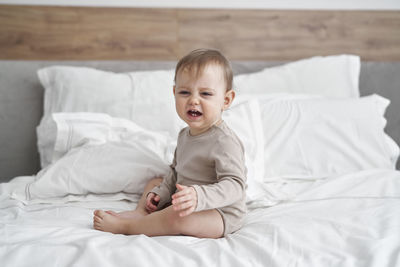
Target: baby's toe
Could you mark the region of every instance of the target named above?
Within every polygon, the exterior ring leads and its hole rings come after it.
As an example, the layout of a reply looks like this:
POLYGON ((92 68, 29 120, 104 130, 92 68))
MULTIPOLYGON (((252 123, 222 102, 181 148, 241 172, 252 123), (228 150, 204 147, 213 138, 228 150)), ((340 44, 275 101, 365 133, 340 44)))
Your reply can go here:
POLYGON ((105 212, 107 213, 114 216, 118 216, 118 213, 117 213, 113 211, 109 210, 105 212))
POLYGON ((94 213, 95 216, 102 218, 105 216, 106 216, 107 213, 105 211, 101 210, 95 210, 94 213))
POLYGON ((95 215, 103 219, 105 216, 109 216, 108 215, 105 211, 101 210, 98 210, 97 214, 95 215))
POLYGON ((93 226, 93 228, 97 230, 101 230, 100 224, 96 223, 94 223, 93 226))
POLYGON ((102 218, 98 216, 94 216, 93 221, 95 223, 100 223, 102 220, 102 218))

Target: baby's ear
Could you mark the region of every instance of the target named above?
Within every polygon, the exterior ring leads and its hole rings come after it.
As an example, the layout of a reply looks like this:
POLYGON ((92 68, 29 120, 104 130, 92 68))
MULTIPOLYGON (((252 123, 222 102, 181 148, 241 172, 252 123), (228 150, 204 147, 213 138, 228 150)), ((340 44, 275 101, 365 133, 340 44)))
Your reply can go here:
POLYGON ((175 95, 175 88, 176 86, 174 84, 173 89, 173 95, 175 95))
POLYGON ((232 103, 235 97, 235 93, 234 90, 230 89, 232 90, 230 90, 225 93, 224 104, 224 110, 226 110, 232 103))

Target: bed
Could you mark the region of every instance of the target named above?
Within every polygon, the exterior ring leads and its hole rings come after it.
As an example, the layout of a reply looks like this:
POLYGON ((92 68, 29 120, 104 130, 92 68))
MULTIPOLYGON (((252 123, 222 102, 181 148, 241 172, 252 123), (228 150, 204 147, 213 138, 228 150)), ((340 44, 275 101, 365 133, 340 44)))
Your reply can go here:
MULTIPOLYGON (((243 141, 246 151, 248 213, 244 225, 239 231, 219 239, 203 239, 186 236, 165 236, 157 237, 116 235, 95 230, 92 226, 93 210, 100 209, 119 211, 134 209, 146 182, 154 176, 165 174, 174 149, 177 131, 183 126, 175 114, 171 86, 175 61, 165 57, 125 60, 95 60, 79 57, 72 61, 57 57, 38 59, 23 53, 8 53, 0 62, 0 160, 0 261, 2 266, 146 266, 162 265, 199 266, 400 266, 400 195, 399 148, 400 62, 375 59, 366 60, 356 54, 339 52, 325 56, 301 54, 300 59, 266 58, 259 60, 249 57, 234 59, 232 65, 235 74, 234 83, 237 96, 232 107, 223 116, 243 141)), ((9 8, 14 12, 26 10, 48 12, 46 8, 9 8)), ((172 16, 168 11, 151 11, 152 16, 172 16)))

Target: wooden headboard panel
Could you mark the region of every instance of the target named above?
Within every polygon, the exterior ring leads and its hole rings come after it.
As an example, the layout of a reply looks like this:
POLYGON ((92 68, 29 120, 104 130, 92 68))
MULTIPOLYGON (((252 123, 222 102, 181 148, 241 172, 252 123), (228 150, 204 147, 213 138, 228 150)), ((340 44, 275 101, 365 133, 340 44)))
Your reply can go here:
POLYGON ((110 8, 28 6, 0 5, 0 59, 49 60, 109 60, 175 60, 193 49, 201 47, 211 47, 219 49, 231 60, 269 60, 273 61, 292 60, 318 55, 349 53, 361 55, 362 60, 377 61, 400 61, 400 11, 321 11, 198 9, 110 8))

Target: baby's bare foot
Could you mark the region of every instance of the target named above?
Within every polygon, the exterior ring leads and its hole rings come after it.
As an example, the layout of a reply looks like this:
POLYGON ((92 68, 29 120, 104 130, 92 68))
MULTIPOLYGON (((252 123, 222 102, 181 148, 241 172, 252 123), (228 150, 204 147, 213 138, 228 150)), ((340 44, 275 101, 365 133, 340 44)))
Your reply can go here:
POLYGON ((94 229, 112 233, 117 234, 125 234, 126 232, 126 221, 122 218, 120 218, 109 213, 101 210, 97 210, 94 212, 93 225, 94 229))
POLYGON ((121 218, 138 219, 148 214, 147 212, 142 212, 138 210, 131 210, 129 211, 125 211, 117 213, 112 211, 106 211, 111 213, 110 214, 117 216, 121 218))
POLYGON ((104 211, 107 213, 114 216, 119 216, 119 213, 109 210, 106 210, 108 211, 104 211))

